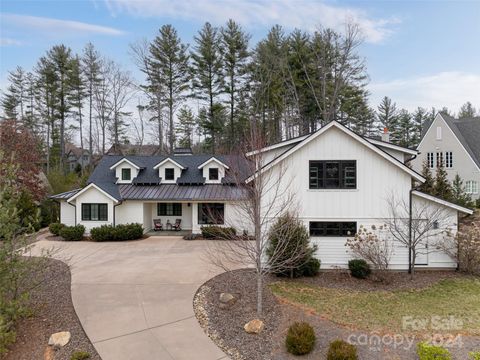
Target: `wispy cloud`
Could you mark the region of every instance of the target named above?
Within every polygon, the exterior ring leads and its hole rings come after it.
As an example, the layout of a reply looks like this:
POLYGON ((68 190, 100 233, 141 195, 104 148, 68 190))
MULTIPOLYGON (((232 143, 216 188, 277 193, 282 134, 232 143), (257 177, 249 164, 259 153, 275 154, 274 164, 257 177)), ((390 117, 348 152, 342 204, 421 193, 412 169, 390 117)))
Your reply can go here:
POLYGON ((20 41, 15 39, 2 37, 0 39, 0 46, 21 46, 23 43, 20 41))
POLYGON ((462 104, 469 101, 476 106, 480 106, 480 73, 476 74, 456 71, 451 71, 425 76, 421 76, 395 80, 387 82, 377 83, 370 83, 369 88, 372 94, 371 99, 372 105, 376 107, 380 102, 382 97, 389 96, 400 107, 410 110, 415 110, 418 106, 428 108, 432 107, 441 108, 445 106, 454 111, 458 111, 462 104))
POLYGON ((366 41, 373 43, 382 42, 392 31, 391 25, 399 23, 397 18, 381 19, 374 19, 366 12, 357 8, 332 5, 320 1, 304 0, 289 0, 265 1, 259 0, 184 0, 180 1, 162 0, 104 0, 112 15, 125 12, 141 17, 169 17, 178 19, 208 21, 217 24, 223 24, 227 19, 231 18, 247 26, 280 24, 288 29, 298 28, 310 31, 317 29, 320 25, 342 31, 347 21, 352 21, 358 24, 363 31, 366 41))
POLYGON ((65 34, 67 32, 71 32, 87 34, 120 35, 124 34, 125 32, 121 30, 109 27, 71 20, 63 20, 51 18, 14 14, 1 14, 1 18, 4 23, 8 23, 9 26, 13 26, 34 29, 45 32, 65 34))

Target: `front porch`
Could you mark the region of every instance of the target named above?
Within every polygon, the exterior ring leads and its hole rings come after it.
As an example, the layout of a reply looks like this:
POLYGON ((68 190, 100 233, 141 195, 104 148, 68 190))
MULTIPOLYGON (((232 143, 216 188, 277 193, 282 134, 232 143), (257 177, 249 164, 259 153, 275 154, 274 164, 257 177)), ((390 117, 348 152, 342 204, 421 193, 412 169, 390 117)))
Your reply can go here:
POLYGON ((193 232, 190 230, 182 230, 178 231, 170 230, 166 230, 158 231, 150 230, 144 235, 151 236, 162 236, 166 237, 179 236, 183 237, 187 235, 189 235, 193 232))

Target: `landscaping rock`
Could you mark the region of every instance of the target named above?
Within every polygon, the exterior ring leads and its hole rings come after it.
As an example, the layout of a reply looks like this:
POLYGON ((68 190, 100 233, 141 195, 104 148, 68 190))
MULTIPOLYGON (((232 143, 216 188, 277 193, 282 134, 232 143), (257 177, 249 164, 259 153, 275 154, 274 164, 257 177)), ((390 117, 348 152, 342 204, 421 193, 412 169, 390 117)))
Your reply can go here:
POLYGON ((48 344, 48 345, 56 347, 62 347, 66 345, 70 340, 71 336, 70 332, 66 331, 62 332, 60 332, 52 334, 49 339, 48 344))
POLYGON ((219 297, 219 300, 221 303, 230 305, 234 303, 235 303, 236 299, 232 294, 228 293, 221 293, 219 297))
POLYGON ((263 330, 264 326, 264 322, 258 319, 253 319, 255 320, 252 320, 246 324, 245 323, 244 330, 248 333, 252 334, 256 334, 260 333, 263 330))

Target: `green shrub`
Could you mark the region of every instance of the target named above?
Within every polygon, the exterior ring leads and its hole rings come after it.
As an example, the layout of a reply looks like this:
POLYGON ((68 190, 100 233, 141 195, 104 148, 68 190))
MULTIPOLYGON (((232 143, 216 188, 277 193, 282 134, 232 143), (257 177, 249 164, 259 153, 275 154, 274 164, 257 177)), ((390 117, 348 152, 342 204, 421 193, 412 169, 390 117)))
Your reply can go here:
POLYGON ((289 327, 286 338, 285 343, 288 352, 297 355, 302 355, 310 353, 313 349, 315 344, 316 339, 313 327, 307 323, 303 322, 297 322, 289 327))
POLYGON ((358 358, 357 351, 355 346, 343 340, 336 340, 330 343, 327 355, 327 360, 357 360, 358 358))
POLYGON ((301 272, 303 276, 307 276, 309 277, 316 276, 319 272, 320 267, 321 263, 320 260, 312 257, 304 264, 300 267, 300 272, 301 272))
POLYGON ((116 226, 110 225, 104 225, 91 229, 90 235, 93 241, 118 241, 133 240, 141 238, 143 235, 143 228, 141 224, 135 223, 130 224, 121 224, 116 226))
POLYGON ((48 224, 58 221, 58 217, 59 209, 58 203, 57 203, 51 199, 45 199, 41 201, 40 206, 40 225, 42 228, 50 225, 48 224))
POLYGON ((206 226, 202 226, 201 229, 202 236, 206 239, 231 239, 235 237, 236 235, 236 229, 232 227, 223 227, 215 225, 210 225, 206 226))
POLYGON ((67 241, 79 241, 83 239, 83 236, 85 231, 85 227, 82 225, 78 225, 74 226, 65 226, 59 230, 59 235, 62 237, 67 241))
POLYGON ((417 344, 417 354, 420 360, 451 360, 452 358, 450 352, 446 349, 441 347, 428 344, 429 343, 421 342, 417 344))
POLYGON ((17 206, 18 214, 20 221, 22 227, 24 232, 28 232, 33 230, 38 231, 40 228, 40 211, 38 206, 34 201, 32 196, 26 191, 22 191, 18 199, 17 206))
POLYGON ((54 235, 58 236, 60 232, 61 229, 65 227, 65 225, 60 223, 51 223, 49 226, 49 231, 54 235))
POLYGON ((371 269, 369 265, 365 260, 361 259, 353 259, 348 262, 348 266, 352 276, 356 278, 363 279, 367 278, 371 273, 371 269))
POLYGON ((473 351, 475 352, 470 352, 469 355, 469 359, 472 360, 480 360, 480 351, 473 351))
POLYGON ((71 355, 70 360, 83 360, 88 359, 90 358, 90 354, 88 352, 82 351, 76 351, 71 355))
POLYGON ((310 237, 308 231, 302 221, 288 213, 279 217, 269 230, 268 237, 269 242, 266 253, 270 260, 272 272, 278 276, 298 277, 303 276, 305 270, 309 273, 315 269, 316 264, 310 262, 317 247, 310 244, 310 237), (308 262, 309 266, 305 266, 308 262))
POLYGON ((7 352, 9 345, 15 342, 16 335, 14 325, 14 320, 15 316, 11 316, 13 315, 8 313, 10 312, 7 304, 0 304, 0 359, 3 354, 7 352))

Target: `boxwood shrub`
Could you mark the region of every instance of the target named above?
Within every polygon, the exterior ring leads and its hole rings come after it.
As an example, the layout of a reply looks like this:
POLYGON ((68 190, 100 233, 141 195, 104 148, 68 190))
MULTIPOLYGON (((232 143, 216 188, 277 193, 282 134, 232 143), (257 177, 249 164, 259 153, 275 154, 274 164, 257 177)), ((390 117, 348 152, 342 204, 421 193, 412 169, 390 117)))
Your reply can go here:
POLYGON ((85 231, 85 227, 82 225, 78 225, 74 226, 65 226, 60 229, 59 234, 62 237, 67 241, 79 241, 83 239, 83 236, 85 231))
POLYGON ((60 232, 60 230, 66 225, 59 223, 51 223, 49 226, 49 231, 54 235, 58 236, 60 232))
POLYGON ((361 259, 353 259, 348 262, 348 265, 351 275, 356 278, 363 279, 367 278, 370 274, 371 273, 371 269, 369 265, 365 260, 361 259))
POLYGON ((421 342, 417 344, 417 354, 420 360, 451 360, 452 358, 450 352, 446 349, 442 347, 438 346, 431 345, 425 342, 421 342))
POLYGON ((295 355, 304 355, 309 353, 313 350, 315 343, 316 338, 315 335, 314 330, 311 325, 305 322, 297 322, 289 327, 286 338, 285 343, 288 352, 295 355))
POLYGON ((92 240, 97 241, 118 241, 133 240, 141 238, 143 235, 143 228, 141 224, 135 223, 130 224, 121 224, 116 226, 110 225, 103 225, 99 227, 93 228, 90 233, 92 240))
POLYGON ((330 343, 327 355, 327 360, 357 360, 358 358, 357 351, 355 346, 343 340, 336 340, 330 343))
POLYGON ((202 226, 201 229, 202 236, 206 239, 231 239, 235 237, 236 235, 236 229, 232 227, 223 227, 216 225, 210 225, 206 226, 202 226))

